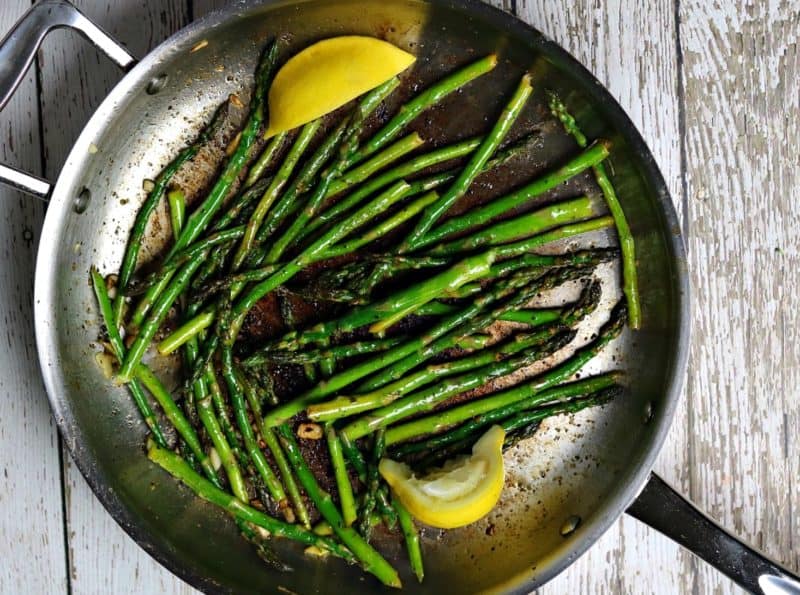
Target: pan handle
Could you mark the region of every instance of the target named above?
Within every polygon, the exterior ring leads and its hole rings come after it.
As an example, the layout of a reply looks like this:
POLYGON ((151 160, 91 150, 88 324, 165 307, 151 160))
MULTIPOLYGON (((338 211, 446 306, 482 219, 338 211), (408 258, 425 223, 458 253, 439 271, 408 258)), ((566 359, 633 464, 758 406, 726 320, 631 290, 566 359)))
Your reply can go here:
POLYGON ((751 593, 767 595, 800 595, 800 578, 733 536, 707 516, 655 474, 651 474, 642 491, 628 509, 627 513, 662 533, 704 560, 751 593))
MULTIPOLYGON (((24 14, 0 43, 0 110, 3 109, 22 81, 47 33, 56 28, 69 27, 77 30, 108 56, 112 61, 124 69, 130 68, 137 60, 121 45, 96 25, 71 4, 65 0, 43 0, 35 4, 24 14)), ((45 200, 50 193, 51 185, 48 181, 20 170, 0 164, 0 183, 4 183, 45 200)))

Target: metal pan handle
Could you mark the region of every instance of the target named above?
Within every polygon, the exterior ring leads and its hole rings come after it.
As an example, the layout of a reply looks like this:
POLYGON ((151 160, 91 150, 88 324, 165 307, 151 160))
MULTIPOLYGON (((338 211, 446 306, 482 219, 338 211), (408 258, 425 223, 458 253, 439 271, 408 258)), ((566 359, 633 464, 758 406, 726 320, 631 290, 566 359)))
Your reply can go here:
POLYGON ((704 560, 726 575, 742 587, 752 593, 767 595, 800 595, 800 578, 733 536, 707 516, 655 474, 651 474, 645 486, 631 506, 627 509, 627 513, 662 533, 704 560))
MULTIPOLYGON (((44 0, 35 4, 24 14, 0 43, 0 110, 3 109, 22 81, 47 33, 56 28, 69 27, 77 30, 108 56, 115 63, 123 69, 128 69, 136 62, 135 58, 121 45, 91 21, 70 3, 65 0, 44 0)), ((0 164, 0 183, 4 183, 40 198, 47 199, 51 188, 50 182, 20 170, 0 164)))

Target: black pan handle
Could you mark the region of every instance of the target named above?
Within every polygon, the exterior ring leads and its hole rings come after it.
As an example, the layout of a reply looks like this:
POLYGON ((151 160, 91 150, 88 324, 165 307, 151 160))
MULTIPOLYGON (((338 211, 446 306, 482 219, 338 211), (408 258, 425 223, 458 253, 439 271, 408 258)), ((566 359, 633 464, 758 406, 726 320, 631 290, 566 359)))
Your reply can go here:
MULTIPOLYGON (((67 27, 77 30, 108 56, 111 60, 124 69, 130 68, 137 60, 121 45, 90 20, 71 4, 65 0, 43 0, 33 5, 19 20, 0 43, 0 110, 3 109, 20 84, 33 61, 37 51, 46 35, 53 29, 67 27)), ((51 185, 48 181, 11 167, 0 164, 0 182, 42 198, 49 196, 51 185)))
POLYGON ((642 491, 628 509, 627 513, 662 533, 704 560, 726 575, 749 592, 766 595, 800 595, 800 578, 733 536, 706 515, 655 474, 651 474, 642 491))

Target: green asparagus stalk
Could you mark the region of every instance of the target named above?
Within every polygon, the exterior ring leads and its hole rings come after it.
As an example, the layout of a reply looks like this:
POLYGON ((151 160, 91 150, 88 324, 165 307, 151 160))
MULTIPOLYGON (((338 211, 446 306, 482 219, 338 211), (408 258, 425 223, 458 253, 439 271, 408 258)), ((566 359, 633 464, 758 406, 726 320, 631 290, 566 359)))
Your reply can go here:
POLYGON ((328 493, 320 487, 302 455, 290 428, 283 423, 278 429, 279 437, 289 460, 294 468, 303 487, 311 500, 342 542, 358 560, 366 571, 372 574, 387 586, 398 588, 402 586, 398 575, 394 568, 356 532, 353 528, 346 525, 341 514, 328 493))
MULTIPOLYGON (((597 182, 600 187, 615 223, 622 253, 623 281, 623 292, 628 303, 629 326, 636 331, 641 325, 641 310, 637 277, 635 242, 619 199, 603 164, 598 162, 593 168, 597 182)), ((580 147, 585 147, 588 142, 586 138, 580 130, 577 123, 556 94, 550 93, 550 109, 554 116, 561 121, 566 131, 573 136, 580 147)))
MULTIPOLYGON (((408 423, 391 428, 388 433, 387 444, 393 444, 416 437, 439 432, 456 424, 501 407, 522 401, 568 380, 601 351, 603 347, 619 335, 622 329, 627 312, 624 304, 616 306, 609 320, 602 328, 596 340, 589 345, 576 351, 574 355, 564 363, 534 379, 531 383, 480 399, 474 400, 431 416, 423 417, 408 423)), ((346 428, 342 433, 352 439, 360 432, 348 432, 346 428)))
MULTIPOLYGON (((282 482, 294 513, 303 526, 310 528, 310 521, 308 512, 299 489, 277 438, 273 432, 263 427, 261 412, 261 404, 255 389, 240 370, 234 369, 236 378, 246 397, 253 417, 256 430, 270 453, 280 473, 282 482)), ((283 510, 288 522, 292 522, 291 511, 288 507, 283 510)))
POLYGON ((144 203, 138 212, 130 235, 119 273, 117 287, 118 294, 114 304, 114 324, 120 324, 124 299, 135 268, 147 224, 151 215, 163 196, 172 178, 181 167, 195 156, 203 145, 216 135, 225 119, 227 112, 227 102, 215 112, 209 125, 204 128, 193 144, 183 150, 156 178, 153 189, 149 193, 144 203))
POLYGON ((472 229, 489 222, 531 199, 544 193, 607 158, 610 150, 610 143, 606 141, 599 141, 558 169, 501 198, 496 199, 484 206, 470 210, 464 214, 450 219, 426 233, 425 237, 417 242, 415 246, 418 249, 431 245, 444 239, 449 236, 472 229))
POLYGON ((330 184, 326 194, 326 198, 334 196, 350 188, 367 180, 374 174, 399 159, 424 145, 425 141, 416 131, 400 139, 361 165, 341 174, 337 179, 330 184))
MULTIPOLYGON (((91 276, 95 294, 114 354, 118 361, 123 360, 125 349, 119 331, 113 321, 112 305, 106 289, 105 280, 96 268, 92 267, 91 276)), ((157 444, 166 448, 166 441, 153 411, 138 379, 134 379, 130 384, 129 388, 135 403, 141 414, 143 419, 153 436, 157 444)))
POLYGON ((370 541, 371 528, 370 517, 375 509, 377 493, 380 486, 381 479, 378 470, 378 465, 385 452, 385 430, 380 430, 375 433, 372 460, 367 470, 367 479, 366 490, 360 512, 361 521, 359 525, 359 528, 366 541, 370 541))
MULTIPOLYGON (((458 443, 479 433, 493 424, 498 423, 518 413, 532 409, 542 404, 565 401, 582 397, 615 385, 619 378, 618 373, 609 373, 536 392, 535 388, 530 383, 504 391, 512 402, 508 405, 495 408, 471 418, 465 423, 447 432, 434 435, 426 439, 414 442, 407 442, 392 450, 392 455, 399 458, 422 452, 432 452, 454 443, 458 443), (512 400, 517 396, 521 398, 516 401, 512 400)), ((395 428, 390 428, 388 432, 393 445, 399 442, 400 432, 394 432, 395 428)))
MULTIPOLYGON (((463 157, 473 152, 483 142, 483 137, 477 137, 446 146, 416 157, 373 178, 337 202, 330 208, 318 214, 301 235, 301 239, 329 222, 337 220, 341 215, 355 207, 363 200, 381 188, 400 179, 405 179, 435 165, 463 157)), ((531 141, 537 135, 528 135, 518 142, 499 151, 484 167, 480 173, 484 173, 501 165, 512 159, 527 149, 531 141)), ((455 179, 459 172, 452 170, 438 175, 444 184, 455 179)))
POLYGON ((245 189, 252 187, 263 175, 267 168, 271 166, 277 154, 289 133, 287 132, 281 132, 270 139, 261 154, 256 161, 250 168, 244 184, 245 189))
POLYGON ((295 168, 322 123, 321 118, 306 124, 301 130, 291 149, 273 178, 271 183, 262 196, 247 224, 246 232, 234 256, 231 269, 235 271, 241 268, 247 255, 253 247, 257 234, 267 213, 287 183, 295 168))
POLYGON ((276 351, 269 348, 258 351, 241 362, 242 367, 255 367, 270 363, 293 363, 297 364, 310 363, 315 363, 327 358, 332 358, 339 360, 389 349, 400 343, 401 339, 395 338, 360 341, 351 344, 337 345, 322 349, 303 351, 276 351))
MULTIPOLYGON (((575 413, 587 408, 605 404, 620 393, 621 388, 617 386, 612 386, 597 392, 572 400, 530 410, 526 410, 501 420, 499 424, 506 432, 506 436, 503 446, 504 451, 522 440, 532 436, 538 428, 541 421, 547 418, 568 413, 575 413)), ((433 451, 417 463, 418 467, 425 468, 440 464, 447 459, 469 450, 480 437, 485 429, 479 431, 459 441, 450 443, 433 451)))
POLYGON ((258 472, 272 498, 282 510, 287 507, 286 495, 282 485, 270 467, 256 440, 254 432, 247 415, 247 409, 243 389, 234 371, 232 354, 229 349, 222 349, 222 372, 226 383, 234 414, 246 448, 251 461, 258 472))
POLYGON ((399 524, 404 537, 411 568, 420 583, 424 580, 424 567, 422 557, 419 534, 413 519, 408 511, 398 499, 392 497, 392 504, 397 513, 399 524))
POLYGON ((168 201, 171 225, 173 233, 173 238, 176 242, 184 222, 186 205, 185 200, 185 195, 182 190, 177 189, 168 192, 167 197, 168 201))
POLYGON ((584 196, 574 199, 552 204, 530 213, 524 214, 496 224, 465 237, 433 248, 429 254, 455 254, 472 250, 482 247, 499 245, 520 240, 541 234, 554 228, 587 220, 595 215, 595 207, 590 199, 584 196))
POLYGON ((469 355, 442 363, 430 365, 391 384, 387 385, 368 393, 347 396, 343 395, 329 401, 309 406, 306 411, 309 418, 315 421, 332 421, 387 406, 403 396, 441 379, 487 365, 509 355, 542 343, 553 335, 557 327, 529 334, 525 333, 516 335, 509 342, 503 342, 469 355))
POLYGON ((198 415, 218 455, 227 476, 233 494, 243 502, 249 501, 247 490, 238 462, 226 438, 214 411, 212 399, 204 378, 193 383, 194 396, 198 415))
POLYGON ((479 174, 488 160, 503 141, 526 104, 532 90, 530 74, 525 74, 522 78, 517 89, 501 114, 496 124, 483 141, 453 184, 434 205, 430 206, 419 221, 413 232, 406 239, 404 245, 412 249, 417 248, 417 243, 459 198, 464 195, 474 180, 479 174))
POLYGON ((233 428, 228 411, 227 404, 224 398, 213 366, 209 364, 206 369, 204 379, 213 403, 219 423, 235 457, 242 467, 247 467, 250 462, 247 453, 242 449, 242 445, 237 434, 233 428))
POLYGON ((327 537, 317 535, 310 530, 283 522, 273 518, 245 504, 235 497, 218 488, 193 471, 187 463, 177 455, 151 443, 148 447, 148 458, 191 489, 197 496, 222 508, 235 518, 252 524, 267 530, 272 535, 289 539, 328 551, 350 562, 355 562, 355 557, 346 547, 327 537))
POLYGON ((350 480, 347 471, 341 444, 336 431, 332 424, 326 424, 325 429, 325 433, 338 490, 343 519, 346 526, 350 527, 357 520, 357 510, 350 480))
MULTIPOLYGON (((140 364, 137 369, 137 377, 129 385, 133 397, 156 441, 167 445, 158 425, 142 388, 142 384, 148 389, 162 408, 165 415, 197 459, 204 472, 215 485, 220 485, 217 475, 210 460, 204 451, 197 435, 192 427, 161 382, 146 366, 140 364)), ((111 302, 108 296, 104 280, 98 271, 93 268, 91 272, 93 285, 112 348, 119 362, 124 358, 124 344, 117 328, 113 323, 113 315, 111 302)))
POLYGON ((368 157, 396 138, 403 131, 407 125, 428 108, 438 103, 451 93, 456 91, 476 78, 494 69, 497 63, 497 56, 493 54, 464 67, 433 85, 402 106, 397 114, 371 138, 348 160, 344 169, 368 157))
POLYGON ((363 246, 383 236, 390 231, 396 228, 415 216, 420 212, 439 198, 439 194, 434 190, 423 195, 406 206, 379 224, 374 228, 365 233, 359 234, 359 237, 333 247, 329 249, 326 256, 330 258, 340 255, 349 254, 354 252, 363 246))
POLYGON ((239 195, 230 201, 230 205, 224 214, 217 219, 211 229, 214 231, 218 231, 226 229, 239 222, 239 218, 245 214, 263 194, 272 182, 272 177, 259 178, 253 185, 249 186, 239 195))
POLYGON ((534 346, 513 357, 481 367, 437 385, 411 394, 355 420, 343 428, 341 433, 351 440, 355 440, 379 429, 384 428, 402 419, 416 414, 430 411, 450 397, 480 386, 494 378, 506 375, 554 353, 570 342, 575 336, 575 331, 565 331, 554 336, 544 344, 534 346))

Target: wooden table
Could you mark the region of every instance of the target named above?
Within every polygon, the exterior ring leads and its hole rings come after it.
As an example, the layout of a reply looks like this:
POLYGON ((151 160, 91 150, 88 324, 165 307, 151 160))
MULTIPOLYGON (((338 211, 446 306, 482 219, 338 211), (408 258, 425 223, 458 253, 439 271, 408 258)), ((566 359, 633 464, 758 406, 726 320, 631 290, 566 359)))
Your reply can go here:
MULTIPOLYGON (((796 0, 733 2, 722 0, 507 0, 495 3, 525 19, 567 48, 605 83, 637 124, 658 160, 678 209, 689 254, 693 296, 693 338, 686 389, 669 437, 655 468, 724 525, 795 570, 800 569, 800 315, 800 256, 797 238, 800 222, 800 136, 798 132, 800 12, 796 0)), ((39 377, 32 327, 32 290, 34 262, 45 205, 11 190, 0 188, 0 250, 6 262, 0 271, 0 334, 6 338, 0 353, 0 553, 0 593, 189 593, 193 590, 155 563, 124 533, 98 503, 60 443, 39 377)), ((74 32, 57 31, 48 38, 24 84, 0 117, 0 159, 54 179, 81 127, 121 74, 74 32)), ((540 591, 544 593, 726 593, 738 591, 729 581, 648 528, 625 516, 580 560, 540 591)), ((76 4, 139 56, 187 23, 226 2, 221 0, 83 0, 76 4)), ((0 32, 5 32, 30 4, 30 0, 1 0, 0 32)))

